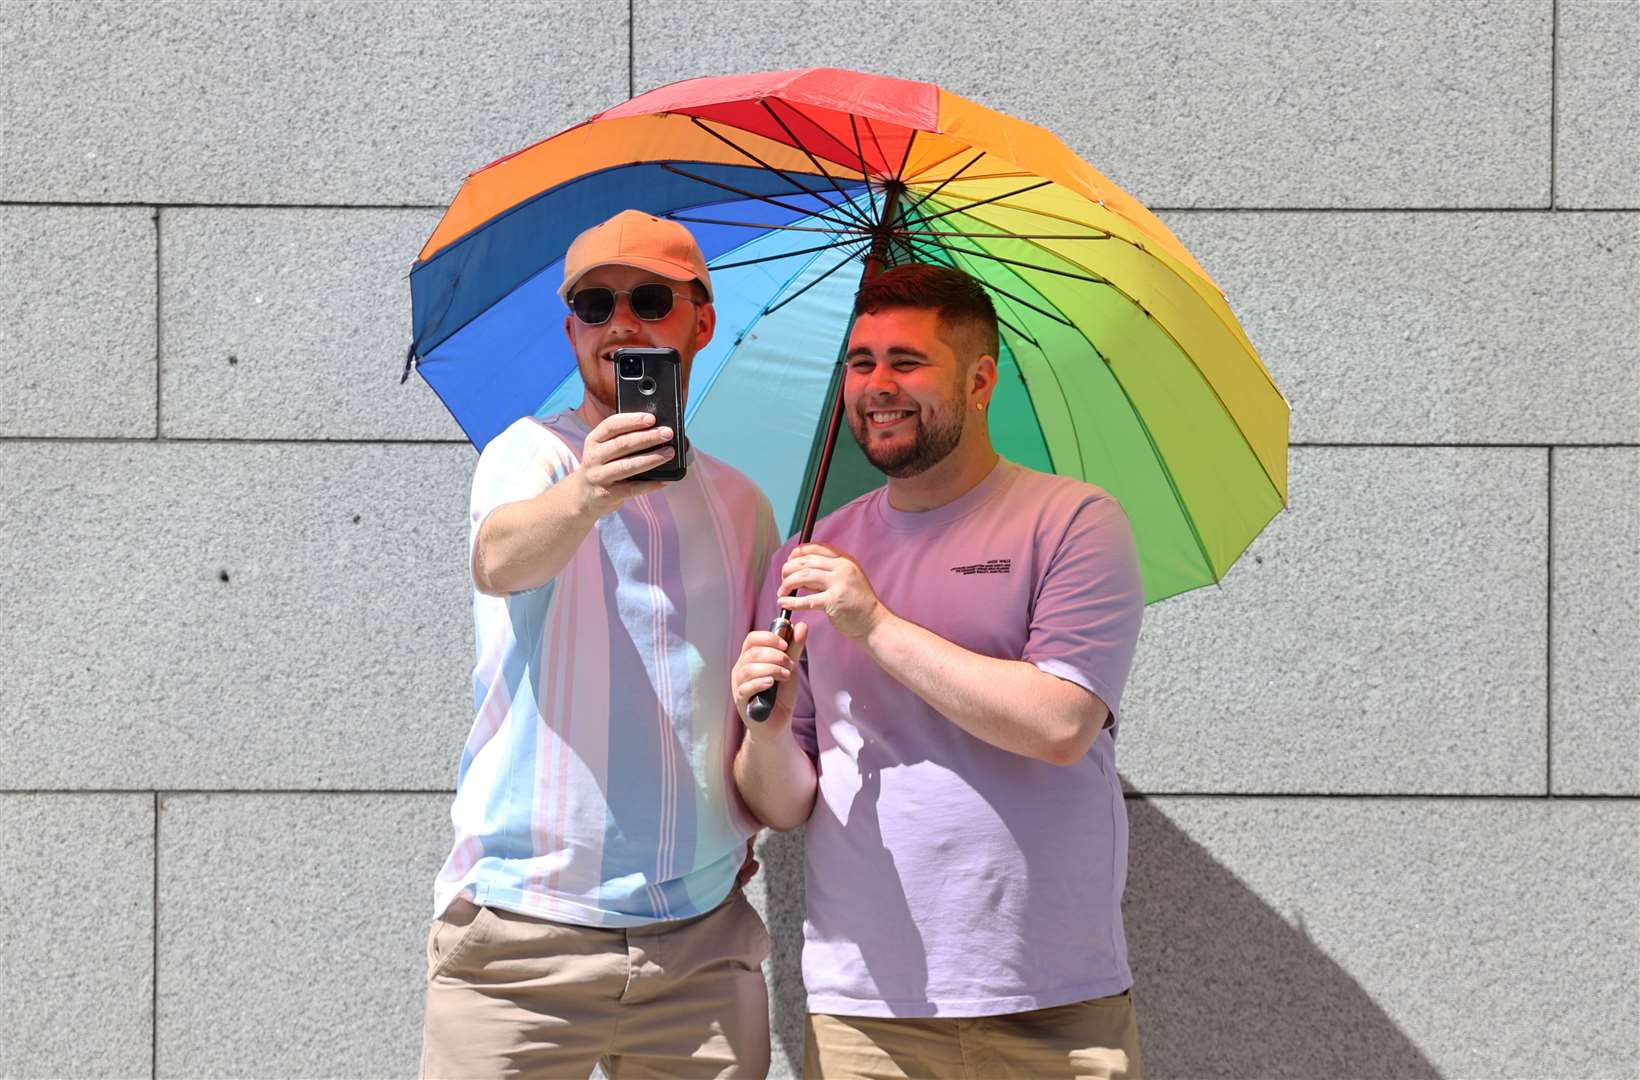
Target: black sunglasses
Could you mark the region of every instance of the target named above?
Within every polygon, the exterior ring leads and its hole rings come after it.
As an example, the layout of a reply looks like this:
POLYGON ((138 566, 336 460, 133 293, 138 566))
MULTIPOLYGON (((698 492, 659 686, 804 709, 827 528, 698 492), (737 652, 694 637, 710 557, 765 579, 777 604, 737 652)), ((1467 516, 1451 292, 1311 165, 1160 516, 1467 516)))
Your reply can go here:
POLYGON ((665 319, 673 310, 675 298, 693 302, 693 297, 676 292, 666 285, 658 283, 646 283, 629 290, 614 290, 604 287, 591 287, 577 291, 570 299, 570 307, 579 321, 588 325, 600 325, 609 321, 614 312, 616 296, 626 295, 632 311, 640 320, 651 322, 665 319))

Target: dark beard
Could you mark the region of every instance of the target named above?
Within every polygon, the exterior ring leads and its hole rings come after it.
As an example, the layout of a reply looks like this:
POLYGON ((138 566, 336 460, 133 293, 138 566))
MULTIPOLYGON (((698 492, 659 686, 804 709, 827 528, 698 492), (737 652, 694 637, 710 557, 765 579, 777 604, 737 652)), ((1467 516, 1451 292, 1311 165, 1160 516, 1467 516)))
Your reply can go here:
POLYGON ((929 423, 918 419, 915 437, 909 445, 886 447, 870 441, 866 418, 861 412, 862 406, 850 414, 849 421, 852 434, 871 464, 890 478, 903 479, 918 475, 940 462, 954 450, 960 441, 964 419, 962 403, 959 399, 948 413, 934 416, 929 423))

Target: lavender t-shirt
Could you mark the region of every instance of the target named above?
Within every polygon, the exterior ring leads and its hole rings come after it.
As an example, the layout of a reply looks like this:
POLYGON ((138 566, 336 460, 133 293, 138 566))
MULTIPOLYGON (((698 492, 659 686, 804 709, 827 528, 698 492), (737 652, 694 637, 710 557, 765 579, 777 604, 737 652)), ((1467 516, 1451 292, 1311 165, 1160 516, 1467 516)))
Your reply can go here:
MULTIPOLYGON (((982 1016, 1045 1008, 1120 992, 1132 983, 1119 910, 1126 874, 1127 820, 1114 760, 1114 722, 1075 765, 1057 766, 1002 750, 964 732, 888 675, 819 615, 803 614, 811 629, 793 732, 818 761, 819 796, 807 829, 807 912, 803 968, 810 1012, 881 1017, 982 1016)), ((814 537, 855 557, 890 610, 977 654, 1025 661, 1096 694, 1117 716, 1142 617, 1142 588, 1131 532, 1119 503, 1094 486, 1001 462, 976 488, 946 506, 920 513, 896 511, 881 488, 842 507, 818 524, 814 537)), ((760 610, 769 612, 789 542, 772 562, 760 610)))

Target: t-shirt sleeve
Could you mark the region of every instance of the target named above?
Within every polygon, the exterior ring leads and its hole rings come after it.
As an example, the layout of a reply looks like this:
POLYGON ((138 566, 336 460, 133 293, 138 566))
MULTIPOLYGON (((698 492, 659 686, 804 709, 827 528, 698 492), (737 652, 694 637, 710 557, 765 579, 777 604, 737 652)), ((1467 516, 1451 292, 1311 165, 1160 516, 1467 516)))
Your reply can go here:
MULTIPOLYGON (((818 756, 814 706, 809 685, 806 656, 798 664, 798 695, 792 718, 792 732, 798 743, 812 759, 818 756)), ((759 601, 757 612, 759 628, 766 629, 778 610, 777 599, 782 576, 780 571, 791 549, 796 546, 795 539, 778 548, 770 559, 759 601)))
POLYGON ((1113 727, 1119 714, 1119 702, 1132 662, 1143 614, 1143 589, 1133 537, 1127 517, 1115 499, 1108 496, 1088 500, 1079 507, 1048 559, 1039 586, 1023 659, 1046 672, 1080 686, 1097 695, 1111 711, 1113 727))
POLYGON ((574 467, 574 459, 564 441, 533 419, 525 418, 516 422, 491 441, 482 452, 475 470, 471 489, 469 551, 470 557, 484 519, 499 506, 528 499, 540 494, 565 477, 574 467))

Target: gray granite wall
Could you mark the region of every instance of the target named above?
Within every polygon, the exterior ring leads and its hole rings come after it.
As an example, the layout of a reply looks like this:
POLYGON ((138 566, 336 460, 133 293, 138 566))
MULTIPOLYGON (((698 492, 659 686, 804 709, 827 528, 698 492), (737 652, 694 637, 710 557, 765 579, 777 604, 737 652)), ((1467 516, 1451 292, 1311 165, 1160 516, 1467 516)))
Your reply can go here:
MULTIPOLYGON (((429 883, 447 845, 447 803, 470 710, 463 507, 473 454, 425 386, 396 384, 408 330, 407 266, 466 172, 649 86, 698 74, 825 63, 923 79, 1045 125, 1163 217, 1216 277, 1293 406, 1292 503, 1222 584, 1151 608, 1128 698, 1121 757, 1133 826, 1127 917, 1152 1077, 1625 1077, 1640 1074, 1640 47, 1635 0, 1518 0, 1464 3, 743 0, 528 3, 5 3, 0 12, 0 962, 0 1076, 405 1076, 416 1069, 429 883)), ((757 893, 780 944, 770 964, 778 1076, 800 1064, 801 839, 768 838, 757 893)))

